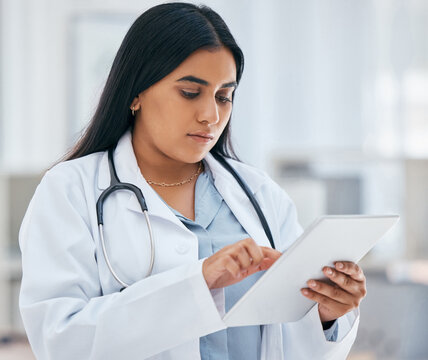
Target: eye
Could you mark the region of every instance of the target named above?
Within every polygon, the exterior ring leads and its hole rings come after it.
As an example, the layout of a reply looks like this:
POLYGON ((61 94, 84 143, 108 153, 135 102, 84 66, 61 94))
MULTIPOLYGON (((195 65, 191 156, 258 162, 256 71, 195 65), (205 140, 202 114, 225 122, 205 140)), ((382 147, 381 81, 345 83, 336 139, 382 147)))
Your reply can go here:
POLYGON ((189 98, 195 98, 198 94, 199 96, 199 93, 189 92, 182 90, 181 89, 181 93, 182 93, 184 97, 189 98))
MULTIPOLYGON (((192 99, 198 96, 199 94, 199 92, 190 92, 182 90, 181 89, 181 93, 182 93, 184 97, 191 99, 192 99)), ((228 102, 232 103, 232 100, 226 97, 222 96, 217 96, 217 98, 220 102, 224 104, 228 102)))
POLYGON ((232 103, 232 100, 226 97, 221 96, 217 96, 218 100, 219 99, 221 103, 225 103, 229 102, 232 103))

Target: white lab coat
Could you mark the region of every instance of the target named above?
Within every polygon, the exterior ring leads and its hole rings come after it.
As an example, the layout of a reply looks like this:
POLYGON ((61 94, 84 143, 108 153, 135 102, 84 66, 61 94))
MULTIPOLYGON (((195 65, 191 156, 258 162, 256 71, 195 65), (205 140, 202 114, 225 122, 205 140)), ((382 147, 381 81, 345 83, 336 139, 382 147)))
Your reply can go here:
MULTIPOLYGON (((128 130, 121 138, 114 154, 115 163, 120 181, 136 184, 145 196, 155 237, 156 258, 152 277, 144 278, 150 260, 150 248, 145 219, 134 196, 125 191, 117 192, 106 201, 104 208, 105 238, 113 267, 126 282, 133 283, 130 287, 119 293, 120 287, 107 268, 102 252, 98 230, 95 204, 102 191, 108 187, 110 179, 106 152, 95 153, 75 160, 60 163, 47 172, 37 189, 25 216, 20 232, 23 272, 20 300, 20 310, 32 349, 38 359, 114 359, 187 360, 200 359, 199 337, 226 328, 222 318, 224 311, 224 293, 222 289, 209 291, 202 274, 202 259, 198 260, 198 238, 182 224, 146 182, 139 171, 128 130)), ((359 317, 358 309, 339 318, 339 334, 337 343, 326 341, 316 306, 299 322, 264 326, 262 341, 262 360, 299 359, 345 359, 356 336, 359 317)), ((231 161, 232 165, 248 183, 260 204, 270 226, 278 250, 285 250, 301 232, 294 205, 284 191, 263 172, 245 164, 231 161)), ((254 209, 236 181, 209 153, 206 160, 213 174, 216 187, 247 233, 260 245, 270 246, 254 209)))

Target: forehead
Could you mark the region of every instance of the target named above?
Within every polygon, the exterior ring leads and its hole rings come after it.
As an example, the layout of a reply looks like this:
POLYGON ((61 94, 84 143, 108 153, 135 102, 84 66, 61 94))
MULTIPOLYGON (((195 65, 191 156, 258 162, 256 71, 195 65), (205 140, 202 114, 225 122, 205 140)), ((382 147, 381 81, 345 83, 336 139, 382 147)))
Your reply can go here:
POLYGON ((194 52, 190 55, 172 72, 167 76, 168 80, 175 82, 180 79, 187 76, 192 76, 206 80, 209 84, 209 86, 219 86, 225 83, 236 81, 236 64, 232 52, 228 49, 223 47, 215 50, 209 50, 201 49, 194 52))

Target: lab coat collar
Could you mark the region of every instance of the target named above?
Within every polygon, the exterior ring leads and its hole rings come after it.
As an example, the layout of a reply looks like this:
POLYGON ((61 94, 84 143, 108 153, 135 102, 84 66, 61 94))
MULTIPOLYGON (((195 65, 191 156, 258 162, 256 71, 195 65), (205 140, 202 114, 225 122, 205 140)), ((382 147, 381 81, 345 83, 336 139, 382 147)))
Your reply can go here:
MULTIPOLYGON (((228 206, 249 235, 261 245, 270 246, 269 242, 260 223, 256 212, 250 201, 238 183, 230 173, 208 152, 205 159, 213 175, 214 180, 214 184, 228 206)), ((117 174, 121 182, 125 182, 133 184, 139 187, 145 196, 150 215, 160 217, 171 221, 184 230, 188 231, 187 229, 146 181, 140 171, 135 155, 132 144, 132 134, 129 129, 119 140, 116 148, 114 152, 114 160, 117 174)), ((248 174, 248 165, 243 164, 232 160, 229 160, 240 175, 244 177, 253 193, 256 194, 260 187, 266 179, 264 177, 252 173, 251 176, 243 176, 246 171, 248 174)), ((98 177, 98 186, 100 190, 106 189, 110 183, 110 174, 108 164, 108 156, 106 151, 101 161, 98 177)), ((138 202, 133 194, 129 194, 128 209, 139 212, 141 212, 138 202)))

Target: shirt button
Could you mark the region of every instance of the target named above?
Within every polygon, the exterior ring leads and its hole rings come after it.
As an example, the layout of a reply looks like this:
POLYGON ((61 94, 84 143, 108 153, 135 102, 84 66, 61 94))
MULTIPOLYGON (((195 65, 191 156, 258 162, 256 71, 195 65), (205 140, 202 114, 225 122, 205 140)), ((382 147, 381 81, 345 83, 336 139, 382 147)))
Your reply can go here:
POLYGON ((181 241, 176 245, 175 250, 180 254, 184 254, 188 252, 189 250, 189 246, 185 241, 181 241))

